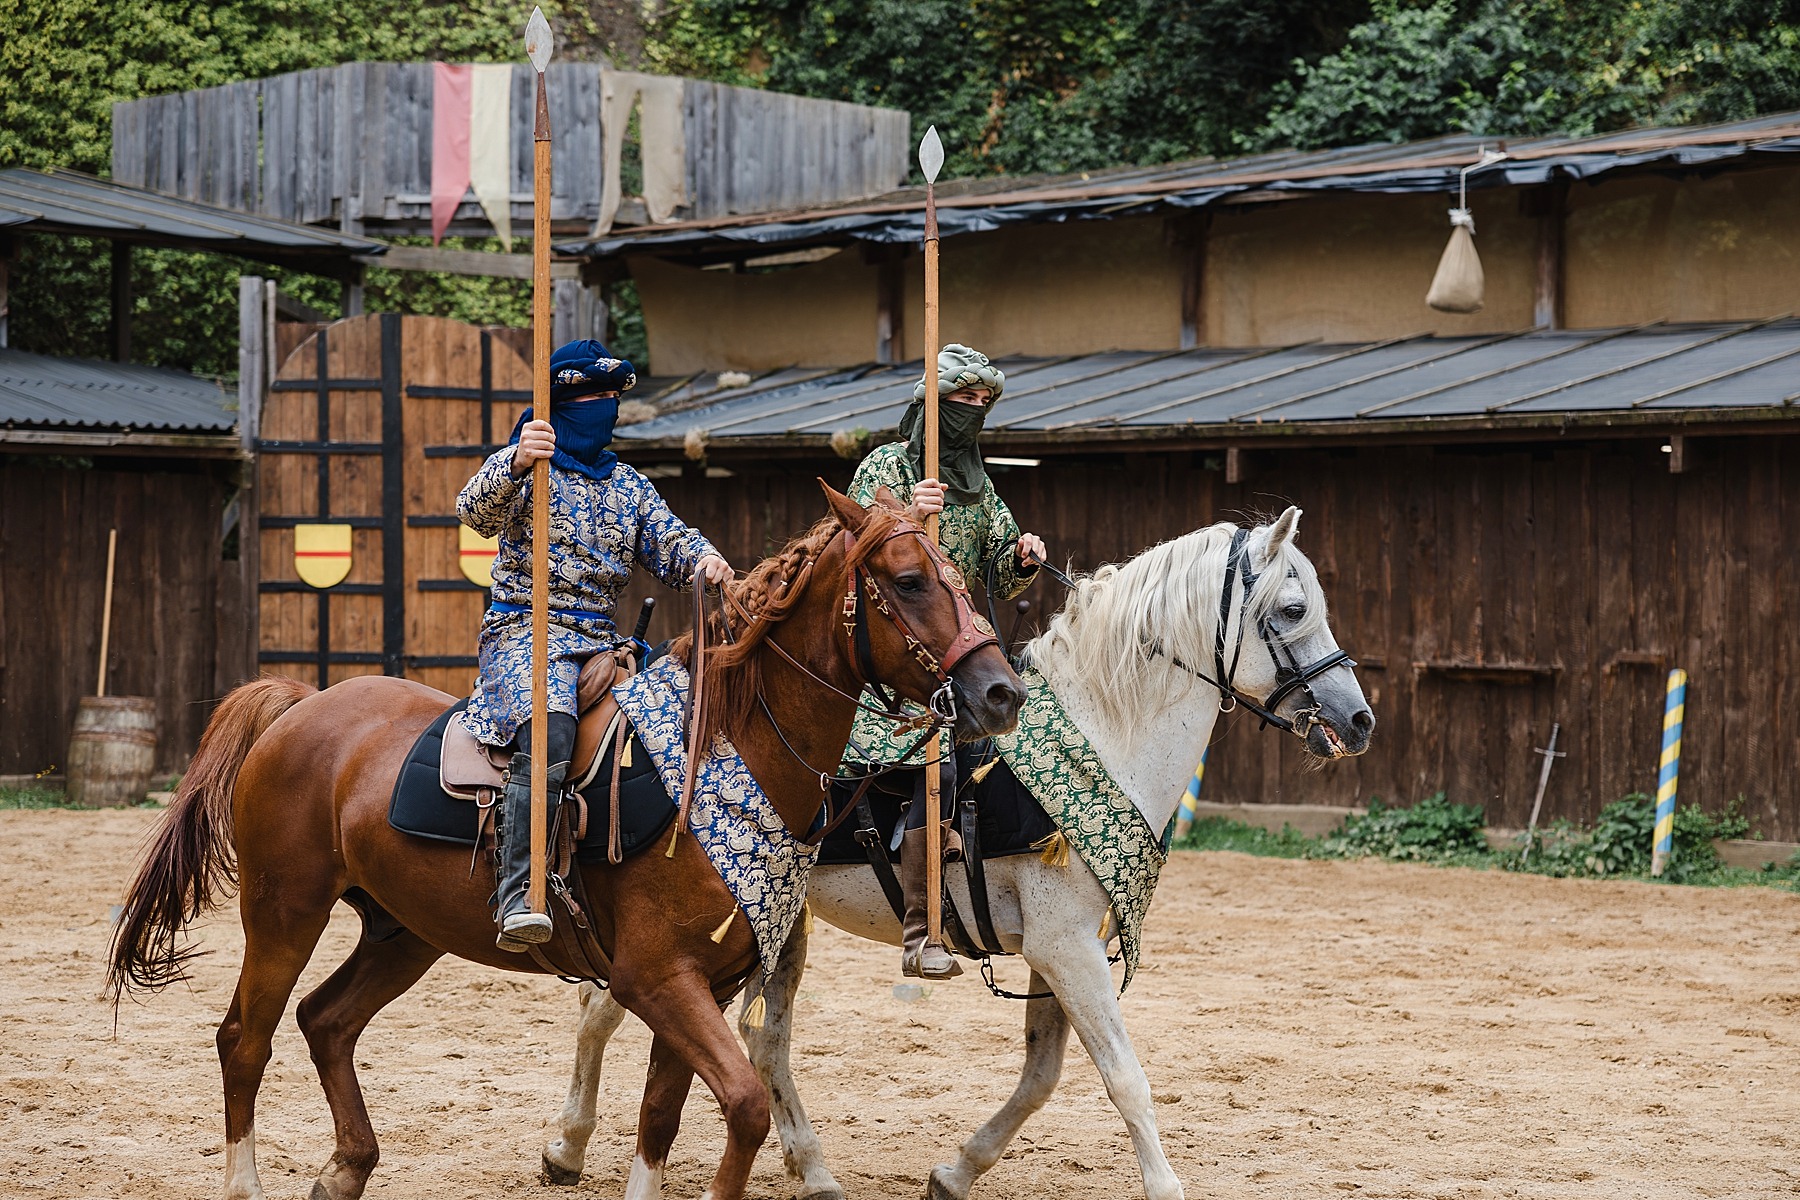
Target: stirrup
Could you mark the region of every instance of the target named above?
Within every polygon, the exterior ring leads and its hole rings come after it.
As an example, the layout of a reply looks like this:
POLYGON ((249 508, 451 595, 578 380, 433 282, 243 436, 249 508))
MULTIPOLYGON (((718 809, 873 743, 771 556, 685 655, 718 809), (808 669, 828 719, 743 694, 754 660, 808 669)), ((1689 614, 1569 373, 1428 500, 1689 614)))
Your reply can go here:
POLYGON ((552 920, 548 915, 527 911, 510 914, 503 919, 496 941, 497 948, 514 952, 522 952, 530 945, 541 944, 550 940, 553 930, 552 920))
POLYGON ((917 952, 903 951, 902 970, 903 976, 931 980, 944 980, 954 978, 963 974, 963 969, 955 957, 942 947, 937 947, 945 956, 948 962, 948 967, 928 974, 924 969, 923 960, 924 948, 917 952))

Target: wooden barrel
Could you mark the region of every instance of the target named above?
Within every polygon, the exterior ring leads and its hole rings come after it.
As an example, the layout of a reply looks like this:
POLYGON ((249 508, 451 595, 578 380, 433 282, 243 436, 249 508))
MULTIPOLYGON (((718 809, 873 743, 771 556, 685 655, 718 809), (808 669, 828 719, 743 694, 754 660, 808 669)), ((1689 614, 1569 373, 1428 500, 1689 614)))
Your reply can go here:
POLYGON ((142 802, 148 790, 154 764, 156 740, 155 703, 150 697, 85 697, 80 701, 66 762, 66 798, 71 805, 94 808, 125 806, 142 802))

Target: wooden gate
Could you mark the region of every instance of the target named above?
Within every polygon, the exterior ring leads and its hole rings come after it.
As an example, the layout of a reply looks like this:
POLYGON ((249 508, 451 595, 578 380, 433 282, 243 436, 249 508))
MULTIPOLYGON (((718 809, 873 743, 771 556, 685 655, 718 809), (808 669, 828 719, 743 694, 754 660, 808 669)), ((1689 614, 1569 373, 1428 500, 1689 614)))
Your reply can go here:
POLYGON ((531 395, 526 331, 484 329, 441 318, 379 314, 350 318, 322 328, 287 357, 270 388, 260 424, 258 484, 260 535, 260 661, 268 667, 314 680, 321 687, 361 674, 403 675, 457 695, 467 694, 475 677, 475 639, 486 602, 485 570, 492 553, 456 518, 456 496, 482 459, 502 444, 531 395))

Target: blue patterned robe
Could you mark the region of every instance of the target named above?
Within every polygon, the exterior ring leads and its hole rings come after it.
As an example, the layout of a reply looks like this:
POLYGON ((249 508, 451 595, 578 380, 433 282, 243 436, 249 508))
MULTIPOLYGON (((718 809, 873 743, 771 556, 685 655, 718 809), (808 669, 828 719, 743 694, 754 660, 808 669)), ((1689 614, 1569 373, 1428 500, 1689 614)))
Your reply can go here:
MULTIPOLYGON (((623 640, 615 628, 614 610, 636 561, 673 588, 687 588, 699 559, 716 551, 708 540, 675 516, 645 476, 620 461, 605 482, 551 468, 549 572, 549 711, 575 714, 579 665, 588 657, 623 640)), ((515 478, 510 471, 514 448, 509 445, 488 458, 458 496, 460 520, 482 535, 499 537, 491 605, 484 616, 479 638, 479 679, 463 720, 479 740, 491 746, 506 746, 531 713, 531 477, 515 478)))

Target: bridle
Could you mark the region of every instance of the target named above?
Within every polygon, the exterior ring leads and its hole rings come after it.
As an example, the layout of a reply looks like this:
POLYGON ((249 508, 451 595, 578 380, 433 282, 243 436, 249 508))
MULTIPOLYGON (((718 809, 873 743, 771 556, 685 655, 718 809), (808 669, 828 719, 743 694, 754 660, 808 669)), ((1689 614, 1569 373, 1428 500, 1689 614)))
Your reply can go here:
MULTIPOLYGON (((1301 738, 1308 737, 1323 707, 1311 691, 1310 682, 1338 666, 1353 668, 1357 665, 1347 652, 1339 648, 1302 667, 1282 632, 1266 616, 1256 627, 1274 665, 1276 680, 1274 689, 1260 702, 1235 687, 1235 677, 1249 620, 1249 602, 1260 575, 1250 567, 1248 540, 1251 530, 1239 528, 1233 533, 1221 590, 1219 618, 1211 674, 1169 654, 1159 639, 1147 647, 1149 655, 1168 657, 1172 664, 1216 688, 1220 694, 1220 712, 1229 713, 1241 705, 1261 719, 1262 729, 1271 725, 1301 738), (1240 582, 1243 596, 1238 632, 1228 663, 1226 654, 1233 595, 1240 582), (1303 702, 1290 720, 1275 711, 1288 697, 1298 691, 1303 702)), ((1067 575, 1042 560, 1031 560, 1072 591, 1076 585, 1067 575)), ((991 600, 992 562, 988 574, 991 600)), ((1297 575, 1290 567, 1289 577, 1297 575)))
MULTIPOLYGON (((896 628, 916 660, 940 685, 928 700, 928 715, 915 720, 924 727, 917 741, 897 761, 874 773, 845 776, 821 770, 806 760, 791 743, 760 690, 755 699, 788 754, 820 781, 821 790, 828 794, 832 781, 860 781, 901 768, 930 737, 954 724, 957 716, 953 671, 965 657, 987 646, 999 646, 992 626, 975 611, 962 574, 918 524, 898 516, 878 546, 903 537, 917 537, 935 568, 936 581, 951 594, 957 620, 958 633, 941 660, 917 635, 902 613, 890 602, 865 559, 850 570, 840 609, 850 667, 859 685, 881 697, 884 707, 878 708, 813 671, 769 636, 762 642, 805 677, 868 712, 890 717, 903 716, 902 697, 885 689, 877 680, 868 612, 870 606, 896 628)), ((689 675, 696 680, 704 673, 705 587, 696 587, 694 651, 689 675)), ((747 624, 759 619, 721 588, 721 626, 726 642, 736 641, 730 618, 732 609, 747 624)), ((697 685, 690 688, 690 744, 697 736, 701 723, 697 685)), ((804 588, 824 546, 803 565, 788 586, 793 589, 804 588)), ((840 541, 848 563, 858 538, 850 529, 843 529, 840 541)), ((691 780, 684 788, 684 804, 691 795, 691 780)), ((802 839, 816 844, 815 836, 802 839)))

